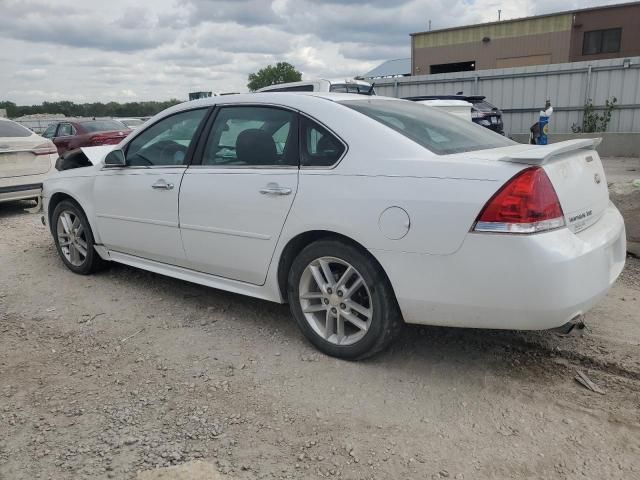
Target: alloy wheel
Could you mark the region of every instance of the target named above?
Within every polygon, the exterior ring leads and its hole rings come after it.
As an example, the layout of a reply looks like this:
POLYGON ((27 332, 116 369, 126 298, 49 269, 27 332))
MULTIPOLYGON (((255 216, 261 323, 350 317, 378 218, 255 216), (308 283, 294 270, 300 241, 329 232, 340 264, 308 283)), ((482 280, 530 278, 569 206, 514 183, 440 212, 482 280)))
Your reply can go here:
POLYGON ((78 267, 82 265, 86 258, 88 245, 85 231, 80 218, 77 214, 69 210, 64 210, 59 214, 57 222, 57 236, 59 245, 62 252, 67 261, 72 265, 78 267))
POLYGON ((305 318, 316 334, 335 345, 351 345, 362 339, 370 328, 373 315, 373 309, 371 293, 363 277, 354 267, 344 260, 332 257, 321 257, 311 262, 305 269, 300 279, 299 290, 299 299, 301 308, 305 318))

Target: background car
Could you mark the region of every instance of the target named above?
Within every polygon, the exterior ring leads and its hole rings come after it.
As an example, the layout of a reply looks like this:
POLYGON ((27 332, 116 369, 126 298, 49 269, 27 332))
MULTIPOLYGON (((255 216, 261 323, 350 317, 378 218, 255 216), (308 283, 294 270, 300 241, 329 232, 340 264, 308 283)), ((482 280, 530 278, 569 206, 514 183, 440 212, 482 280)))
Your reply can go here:
POLYGON ((423 104, 440 110, 449 113, 467 121, 472 121, 472 104, 468 102, 460 100, 445 100, 440 99, 436 100, 417 100, 416 103, 423 104))
POLYGON ((315 80, 303 81, 280 84, 272 85, 258 90, 258 92, 322 92, 351 93, 365 95, 375 95, 374 85, 361 80, 349 79, 335 79, 331 80, 325 79, 317 79, 315 80))
POLYGON ((114 120, 116 120, 123 124, 126 127, 132 130, 134 130, 139 127, 146 121, 140 118, 118 118, 114 120))
POLYGON ((107 154, 107 146, 82 149, 93 166, 63 170, 45 181, 43 199, 44 215, 63 263, 74 272, 86 275, 111 260, 200 284, 278 302, 289 301, 292 314, 305 336, 323 353, 356 360, 374 354, 389 345, 404 322, 463 327, 536 330, 557 327, 577 319, 603 297, 623 269, 626 257, 625 230, 621 215, 609 201, 606 179, 594 139, 573 140, 545 146, 519 144, 466 120, 405 100, 347 94, 261 93, 212 98, 179 104, 161 113, 107 154), (103 158, 90 158, 94 149, 101 149, 103 158))
POLYGON ((458 94, 454 95, 434 95, 420 96, 404 97, 404 99, 413 101, 436 100, 460 100, 468 102, 472 104, 471 115, 473 122, 498 133, 504 136, 504 128, 502 116, 502 112, 496 107, 487 101, 485 96, 477 95, 469 95, 458 94))
POLYGON ((43 137, 51 139, 56 146, 59 154, 82 147, 118 144, 132 131, 119 121, 111 119, 64 119, 66 120, 50 124, 43 133, 43 137))
POLYGON ((14 200, 38 198, 41 194, 42 182, 54 169, 54 165, 58 156, 55 145, 49 140, 38 135, 19 124, 8 119, 0 118, 0 202, 14 200))

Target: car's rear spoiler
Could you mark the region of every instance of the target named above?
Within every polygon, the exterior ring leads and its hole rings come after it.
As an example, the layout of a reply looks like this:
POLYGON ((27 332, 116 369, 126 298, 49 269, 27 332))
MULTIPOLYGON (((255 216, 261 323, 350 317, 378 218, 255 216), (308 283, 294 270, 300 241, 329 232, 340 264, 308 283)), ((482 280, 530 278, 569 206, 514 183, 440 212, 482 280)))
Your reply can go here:
POLYGON ((534 165, 541 165, 547 162, 552 158, 569 152, 582 149, 587 150, 594 150, 601 142, 602 138, 587 138, 583 139, 575 139, 542 146, 536 146, 532 145, 530 149, 507 155, 498 160, 504 161, 534 165))

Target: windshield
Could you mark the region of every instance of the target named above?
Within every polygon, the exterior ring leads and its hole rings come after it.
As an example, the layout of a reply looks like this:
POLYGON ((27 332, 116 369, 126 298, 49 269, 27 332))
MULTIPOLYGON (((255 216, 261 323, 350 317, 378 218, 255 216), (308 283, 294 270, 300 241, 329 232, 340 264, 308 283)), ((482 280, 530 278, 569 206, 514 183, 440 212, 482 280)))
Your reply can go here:
POLYGON ((104 120, 94 120, 90 121, 80 122, 80 124, 86 131, 91 132, 111 131, 118 130, 123 130, 128 128, 124 124, 120 122, 115 120, 106 119, 104 120))
POLYGON ((398 132, 434 153, 442 155, 508 146, 516 143, 504 137, 476 124, 442 112, 434 108, 408 101, 396 100, 362 99, 364 100, 348 100, 337 102, 343 105, 371 118, 398 132))
POLYGON ((12 121, 4 120, 0 122, 0 137, 12 138, 19 137, 29 137, 34 133, 22 126, 12 121))

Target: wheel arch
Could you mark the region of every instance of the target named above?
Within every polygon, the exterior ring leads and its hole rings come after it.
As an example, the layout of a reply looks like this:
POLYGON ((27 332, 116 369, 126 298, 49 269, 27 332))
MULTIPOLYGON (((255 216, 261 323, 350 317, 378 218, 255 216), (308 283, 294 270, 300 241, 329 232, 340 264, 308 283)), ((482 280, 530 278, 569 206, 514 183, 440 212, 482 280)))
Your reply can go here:
POLYGON ((363 245, 349 236, 328 230, 311 230, 299 234, 290 239, 281 252, 278 262, 277 278, 278 286, 282 299, 286 302, 288 298, 287 284, 289 271, 294 260, 301 251, 307 246, 314 242, 321 240, 339 240, 351 244, 360 250, 374 262, 381 270, 391 286, 397 301, 395 291, 391 280, 377 258, 363 245))
POLYGON ((93 233, 95 242, 96 236, 95 228, 86 210, 77 198, 67 192, 59 191, 53 194, 52 194, 47 206, 47 219, 50 230, 52 234, 54 234, 52 222, 53 213, 58 204, 59 204, 63 201, 68 200, 76 204, 79 209, 83 212, 88 221, 93 233))

